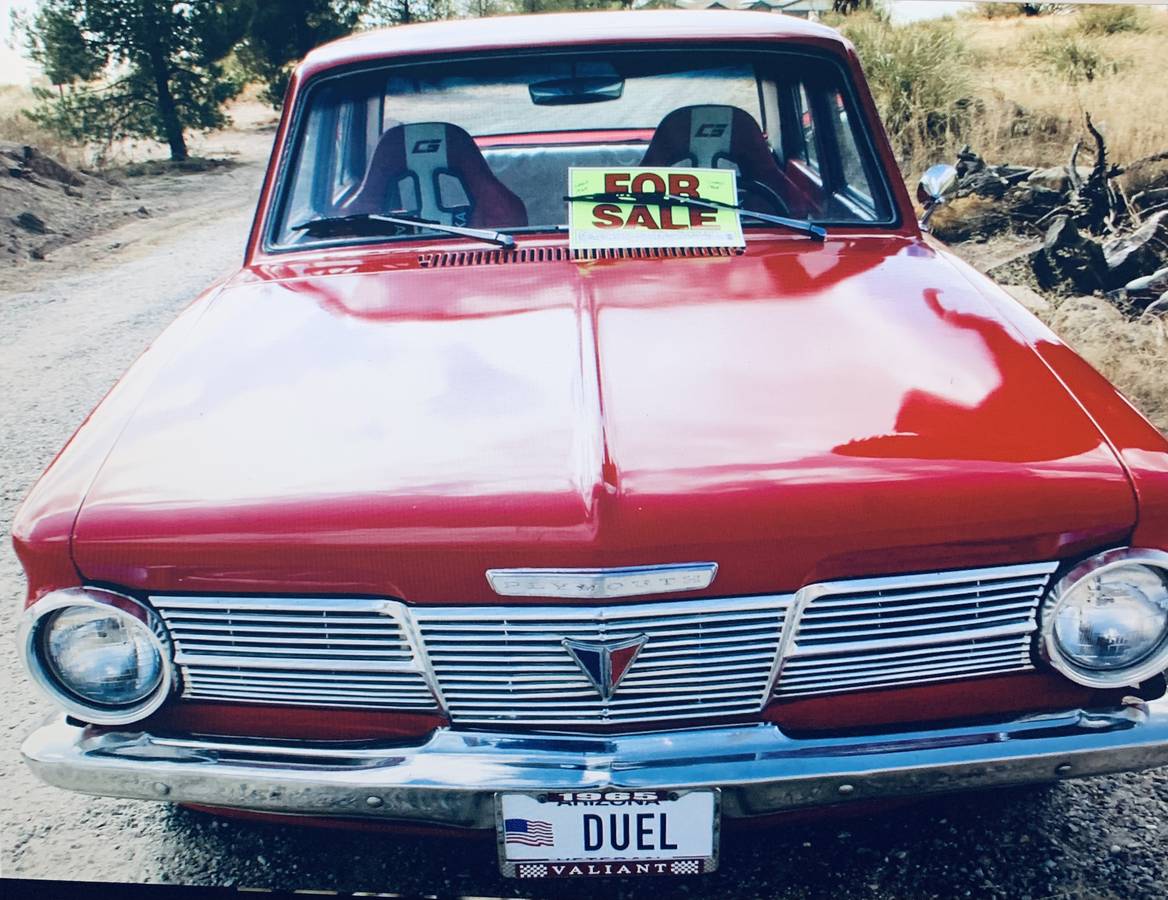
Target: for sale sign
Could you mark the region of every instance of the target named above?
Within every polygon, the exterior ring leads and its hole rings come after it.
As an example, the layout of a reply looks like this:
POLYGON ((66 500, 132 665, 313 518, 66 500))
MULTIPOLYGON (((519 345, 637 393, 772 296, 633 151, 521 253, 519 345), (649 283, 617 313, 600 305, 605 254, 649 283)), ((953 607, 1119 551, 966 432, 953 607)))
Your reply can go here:
POLYGON ((624 168, 574 167, 569 169, 569 236, 571 249, 694 247, 744 247, 743 233, 737 210, 710 206, 708 201, 733 206, 737 204, 736 172, 728 169, 696 168, 624 168))

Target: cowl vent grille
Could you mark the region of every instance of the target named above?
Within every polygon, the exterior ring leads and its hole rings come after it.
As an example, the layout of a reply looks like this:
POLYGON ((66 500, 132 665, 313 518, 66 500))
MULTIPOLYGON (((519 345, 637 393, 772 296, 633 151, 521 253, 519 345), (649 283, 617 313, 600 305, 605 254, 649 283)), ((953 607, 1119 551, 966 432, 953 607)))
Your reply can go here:
POLYGON ((526 247, 509 250, 483 250, 419 254, 418 263, 421 268, 446 268, 453 267, 599 260, 604 259, 657 259, 680 258, 708 258, 741 256, 745 252, 743 248, 705 247, 689 248, 685 247, 572 250, 562 246, 552 247, 526 247))

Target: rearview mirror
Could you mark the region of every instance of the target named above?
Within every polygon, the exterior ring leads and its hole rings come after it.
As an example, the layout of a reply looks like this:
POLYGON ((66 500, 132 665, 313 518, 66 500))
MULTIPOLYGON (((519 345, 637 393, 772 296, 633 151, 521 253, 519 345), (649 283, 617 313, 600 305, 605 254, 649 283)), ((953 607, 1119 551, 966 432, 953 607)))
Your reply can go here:
POLYGON ((529 92, 532 102, 537 105, 567 105, 600 102, 619 99, 623 93, 624 79, 613 76, 582 76, 537 82, 529 85, 529 92))
POLYGON ((929 221, 936 209, 945 204, 957 190, 959 176, 957 170, 952 164, 938 164, 932 166, 923 173, 917 187, 917 199, 925 209, 919 224, 927 231, 929 221))

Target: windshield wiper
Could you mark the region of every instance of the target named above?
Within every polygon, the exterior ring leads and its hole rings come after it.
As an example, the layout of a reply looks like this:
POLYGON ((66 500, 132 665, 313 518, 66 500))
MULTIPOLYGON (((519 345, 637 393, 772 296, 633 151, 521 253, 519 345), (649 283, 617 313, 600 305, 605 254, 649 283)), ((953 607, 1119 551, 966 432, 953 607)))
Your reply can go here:
POLYGON ((822 241, 826 236, 827 230, 806 220, 791 218, 747 209, 735 204, 730 204, 719 201, 661 192, 653 193, 599 192, 597 193, 564 196, 564 200, 570 202, 574 201, 602 203, 635 203, 660 206, 707 209, 725 209, 737 211, 740 215, 766 222, 780 225, 806 234, 815 240, 822 241))
POLYGON ((310 220, 290 227, 294 231, 303 231, 314 237, 347 236, 373 236, 386 234, 386 225, 395 226, 395 231, 404 227, 419 227, 479 240, 510 249, 516 245, 513 236, 497 231, 444 224, 413 216, 366 213, 335 217, 327 217, 310 220))

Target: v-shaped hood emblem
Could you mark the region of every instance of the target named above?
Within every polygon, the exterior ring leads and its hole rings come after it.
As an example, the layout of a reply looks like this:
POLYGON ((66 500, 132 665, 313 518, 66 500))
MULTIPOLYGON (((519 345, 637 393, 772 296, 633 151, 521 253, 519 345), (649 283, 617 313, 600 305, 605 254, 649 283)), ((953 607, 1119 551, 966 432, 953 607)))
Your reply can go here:
POLYGON ((597 690, 603 700, 608 702, 614 695, 617 687, 647 641, 647 636, 642 634, 631 638, 601 643, 581 641, 564 638, 562 642, 579 667, 597 690))

